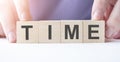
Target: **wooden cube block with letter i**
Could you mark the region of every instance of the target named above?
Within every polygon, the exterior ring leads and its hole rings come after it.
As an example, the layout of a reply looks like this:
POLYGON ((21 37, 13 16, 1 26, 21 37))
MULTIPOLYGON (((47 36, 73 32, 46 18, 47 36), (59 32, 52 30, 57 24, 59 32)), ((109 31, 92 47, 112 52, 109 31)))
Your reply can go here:
POLYGON ((60 20, 50 20, 46 21, 47 20, 43 21, 39 21, 39 43, 60 43, 61 39, 60 41, 60 32, 61 34, 60 29, 60 20))

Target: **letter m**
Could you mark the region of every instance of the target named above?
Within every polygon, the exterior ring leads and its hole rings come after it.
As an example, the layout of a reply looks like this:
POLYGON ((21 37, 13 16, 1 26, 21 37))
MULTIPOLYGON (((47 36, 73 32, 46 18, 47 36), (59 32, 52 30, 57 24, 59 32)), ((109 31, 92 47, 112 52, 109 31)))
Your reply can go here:
POLYGON ((74 25, 73 30, 70 29, 70 25, 65 25, 65 39, 69 39, 67 38, 70 37, 70 39, 75 39, 73 38, 79 39, 79 25, 74 25), (75 37, 75 35, 76 35, 76 36, 75 37))

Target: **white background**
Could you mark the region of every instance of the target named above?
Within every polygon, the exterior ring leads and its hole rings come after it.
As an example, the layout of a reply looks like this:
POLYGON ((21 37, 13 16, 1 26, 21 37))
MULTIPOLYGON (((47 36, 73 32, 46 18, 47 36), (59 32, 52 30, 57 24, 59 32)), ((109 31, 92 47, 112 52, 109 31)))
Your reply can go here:
POLYGON ((85 44, 79 43, 67 43, 63 44, 62 42, 62 44, 58 43, 54 44, 56 43, 48 44, 43 43, 41 44, 24 44, 10 43, 5 39, 0 39, 0 62, 120 62, 120 42, 118 39, 117 41, 113 40, 113 42, 103 43, 83 43, 85 44))

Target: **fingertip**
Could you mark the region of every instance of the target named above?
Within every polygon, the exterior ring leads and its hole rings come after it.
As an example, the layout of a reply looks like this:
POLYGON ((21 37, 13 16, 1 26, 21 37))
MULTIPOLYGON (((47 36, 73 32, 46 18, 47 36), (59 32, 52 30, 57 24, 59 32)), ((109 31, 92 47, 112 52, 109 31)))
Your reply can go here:
POLYGON ((120 39, 120 31, 116 31, 113 36, 114 39, 120 39))
POLYGON ((9 42, 10 41, 12 43, 16 43, 16 37, 15 32, 11 32, 7 34, 7 38, 9 42))
POLYGON ((113 38, 114 30, 111 28, 107 28, 105 32, 106 36, 106 38, 111 39, 113 38))
POLYGON ((92 20, 104 20, 104 15, 101 14, 103 13, 95 12, 92 16, 92 20))

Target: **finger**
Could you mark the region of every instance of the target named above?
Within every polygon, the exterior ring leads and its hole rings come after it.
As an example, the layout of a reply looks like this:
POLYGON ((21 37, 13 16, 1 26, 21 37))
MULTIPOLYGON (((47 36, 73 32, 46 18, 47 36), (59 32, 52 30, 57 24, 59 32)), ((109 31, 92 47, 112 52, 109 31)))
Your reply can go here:
POLYGON ((94 0, 94 2, 92 10, 92 15, 91 15, 93 20, 107 20, 108 19, 111 12, 113 8, 115 3, 116 3, 116 0, 94 0))
POLYGON ((16 18, 15 18, 12 10, 10 4, 11 1, 9 0, 0 0, 0 9, 1 7, 0 12, 0 20, 4 31, 7 38, 10 42, 15 42, 16 40, 16 18))
POLYGON ((1 23, 0 24, 0 38, 6 37, 5 36, 1 23))
POLYGON ((28 0, 13 0, 18 14, 19 19, 22 20, 31 20, 32 19, 29 8, 29 4, 28 0))
POLYGON ((119 10, 120 6, 120 0, 118 0, 109 18, 107 22, 107 26, 106 37, 111 38, 120 38, 120 8, 119 10))

